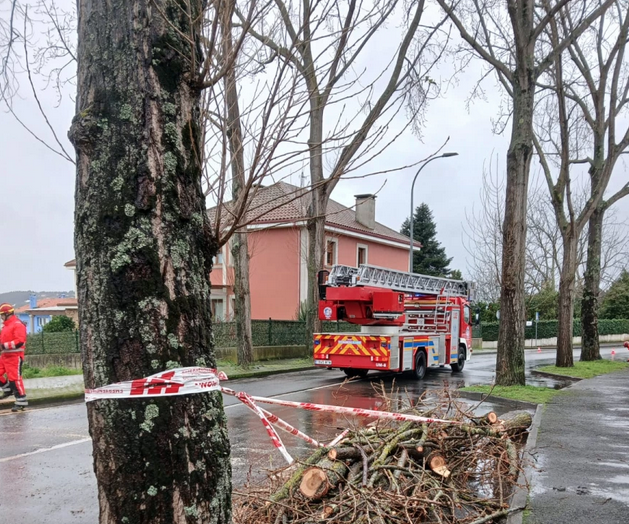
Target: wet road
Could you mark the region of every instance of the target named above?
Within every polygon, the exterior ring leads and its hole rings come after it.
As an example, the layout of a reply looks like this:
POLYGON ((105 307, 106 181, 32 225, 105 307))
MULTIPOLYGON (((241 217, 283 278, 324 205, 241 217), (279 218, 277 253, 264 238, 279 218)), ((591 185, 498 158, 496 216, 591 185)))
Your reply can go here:
MULTIPOLYGON (((92 446, 87 429, 86 410, 83 402, 32 410, 17 414, 0 413, 0 514, 5 521, 15 524, 74 524, 91 524, 97 522, 98 508, 91 455, 92 446)), ((397 387, 399 398, 419 397, 424 391, 492 382, 496 355, 476 355, 461 374, 453 375, 448 368, 433 370, 422 382, 397 375, 375 374, 363 380, 342 384, 344 375, 337 370, 316 370, 230 382, 230 387, 260 396, 277 397, 288 400, 377 409, 382 405, 373 388, 382 383, 388 392, 397 387)), ((241 485, 250 471, 256 476, 284 464, 281 455, 274 450, 258 419, 235 398, 225 397, 231 443, 234 485, 241 485)), ((269 410, 323 443, 330 440, 350 423, 344 416, 273 406, 269 410)), ((554 350, 541 353, 526 353, 527 368, 554 363, 554 350)), ((293 456, 306 454, 307 445, 294 437, 281 433, 283 441, 293 456)), ((482 411, 494 410, 499 413, 509 410, 509 403, 495 405, 485 404, 482 411)), ((612 348, 604 348, 601 353, 608 355, 612 348)), ((537 382, 531 377, 529 383, 537 382)))

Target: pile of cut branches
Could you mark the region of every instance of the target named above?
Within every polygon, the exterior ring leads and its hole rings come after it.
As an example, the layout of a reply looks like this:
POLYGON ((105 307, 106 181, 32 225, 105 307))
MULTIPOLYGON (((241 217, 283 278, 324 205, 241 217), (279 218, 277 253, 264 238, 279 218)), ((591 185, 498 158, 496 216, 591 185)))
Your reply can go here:
POLYGON ((508 502, 520 470, 519 444, 531 423, 531 415, 526 412, 511 412, 500 419, 492 412, 477 418, 459 409, 451 424, 404 422, 373 423, 366 427, 354 428, 336 446, 319 448, 303 461, 273 473, 263 486, 248 486, 241 491, 234 491, 234 523, 239 524, 313 524, 317 522, 336 523, 380 524, 432 522, 438 523, 478 524, 496 522, 508 513, 508 502))

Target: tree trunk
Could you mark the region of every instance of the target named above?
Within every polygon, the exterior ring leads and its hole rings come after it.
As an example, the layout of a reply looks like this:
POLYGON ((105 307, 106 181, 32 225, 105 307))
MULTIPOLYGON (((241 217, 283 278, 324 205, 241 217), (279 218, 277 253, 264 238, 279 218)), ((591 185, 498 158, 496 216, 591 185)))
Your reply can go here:
MULTIPOLYGON (((237 361, 240 366, 247 367, 254 362, 251 323, 251 313, 248 242, 246 233, 238 232, 233 235, 231 253, 234 265, 235 321, 236 325, 237 347, 237 361)), ((245 166, 241 123, 235 70, 233 66, 228 71, 224 79, 227 110, 227 131, 229 142, 231 160, 232 182, 232 199, 237 202, 245 187, 245 166)), ((233 53, 231 26, 231 9, 226 9, 227 14, 223 24, 223 33, 224 55, 226 61, 233 53)))
POLYGON ((320 97, 311 95, 310 128, 309 146, 310 156, 310 172, 311 182, 310 205, 308 209, 308 261, 307 265, 308 277, 308 289, 306 315, 306 340, 309 345, 312 340, 312 334, 321 331, 322 324, 318 317, 318 290, 317 273, 324 266, 325 218, 328 199, 327 186, 324 182, 322 155, 323 127, 323 113, 324 107, 320 107, 320 97))
MULTIPOLYGON (((191 86, 199 56, 185 38, 198 38, 201 28, 201 3, 191 2, 191 20, 174 0, 78 0, 78 86, 77 111, 69 135, 77 151, 75 238, 82 360, 86 387, 95 388, 115 382, 141 378, 171 367, 216 365, 211 339, 210 273, 212 257, 218 252, 206 212, 201 185, 199 91, 191 86)), ((156 524, 229 523, 231 514, 230 449, 221 393, 211 393, 151 399, 103 400, 88 404, 87 409, 97 483, 101 524, 139 523, 156 524)))
POLYGON ((573 367, 573 323, 577 258, 577 253, 579 232, 575 231, 575 226, 573 223, 563 235, 563 255, 562 266, 559 285, 558 324, 558 330, 556 364, 557 367, 573 367))
POLYGON ((318 316, 318 284, 317 273, 324 267, 325 225, 325 208, 327 205, 326 187, 322 186, 311 192, 312 200, 312 213, 313 217, 308 219, 308 296, 307 311, 306 334, 308 343, 312 340, 312 334, 322 330, 322 323, 318 316))
POLYGON ((507 176, 505 210, 503 235, 500 318, 496 373, 496 385, 525 385, 524 344, 525 310, 524 282, 526 251, 526 229, 527 195, 530 167, 533 151, 533 115, 535 87, 531 52, 531 56, 519 57, 521 61, 528 59, 529 63, 519 64, 518 70, 514 75, 512 133, 507 158, 507 176))
POLYGON ((232 253, 234 264, 235 319, 237 342, 237 360, 239 365, 245 367, 251 365, 254 361, 251 322, 251 311, 248 244, 246 233, 235 233, 232 242, 232 253))
POLYGON ((601 248, 602 228, 605 208, 602 202, 590 217, 588 228, 588 246, 582 303, 581 321, 582 337, 581 361, 592 361, 601 359, 599 342, 598 319, 598 302, 600 290, 601 256, 601 248))

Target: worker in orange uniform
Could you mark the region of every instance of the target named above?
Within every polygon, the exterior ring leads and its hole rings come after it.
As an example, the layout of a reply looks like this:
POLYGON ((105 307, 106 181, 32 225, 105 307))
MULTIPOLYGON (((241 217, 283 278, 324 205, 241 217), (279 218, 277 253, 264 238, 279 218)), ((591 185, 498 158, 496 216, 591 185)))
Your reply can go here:
POLYGON ((4 302, 0 307, 0 317, 4 323, 0 332, 0 386, 3 394, 2 398, 12 395, 15 397, 15 404, 12 409, 13 412, 22 411, 28 404, 21 374, 21 370, 24 359, 24 354, 27 334, 25 326, 14 313, 14 307, 4 302))

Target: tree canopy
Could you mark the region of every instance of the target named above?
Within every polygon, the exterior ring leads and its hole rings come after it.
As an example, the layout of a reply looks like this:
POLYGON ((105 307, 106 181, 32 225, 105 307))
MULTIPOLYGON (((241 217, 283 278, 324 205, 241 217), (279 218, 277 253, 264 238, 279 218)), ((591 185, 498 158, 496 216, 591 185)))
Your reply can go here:
MULTIPOLYGON (((432 212, 427 204, 423 203, 415 209, 413 220, 413 239, 420 242, 422 246, 419 251, 414 252, 413 261, 413 271, 417 273, 438 276, 448 276, 452 273, 448 266, 452 259, 447 257, 445 250, 437 239, 437 231, 432 212)), ((410 226, 410 219, 407 218, 402 225, 401 230, 401 234, 409 236, 410 226)))

